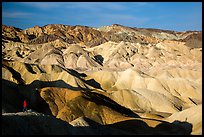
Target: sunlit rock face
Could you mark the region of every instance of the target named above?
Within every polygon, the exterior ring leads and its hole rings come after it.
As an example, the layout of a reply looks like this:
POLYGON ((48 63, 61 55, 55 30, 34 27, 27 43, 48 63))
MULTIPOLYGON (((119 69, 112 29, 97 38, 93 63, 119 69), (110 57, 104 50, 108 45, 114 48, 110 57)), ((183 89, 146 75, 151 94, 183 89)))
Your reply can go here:
POLYGON ((180 32, 165 30, 137 28, 132 28, 116 24, 99 28, 93 28, 85 26, 68 26, 60 24, 50 24, 42 27, 37 26, 23 30, 19 28, 3 25, 2 26, 2 126, 3 124, 2 134, 48 134, 79 135, 84 134, 89 135, 93 134, 100 135, 113 135, 164 134, 183 135, 187 134, 198 135, 202 134, 202 31, 192 31, 180 32), (22 103, 25 98, 28 102, 28 112, 22 112, 22 103), (27 127, 23 126, 32 124, 34 119, 35 124, 27 127))

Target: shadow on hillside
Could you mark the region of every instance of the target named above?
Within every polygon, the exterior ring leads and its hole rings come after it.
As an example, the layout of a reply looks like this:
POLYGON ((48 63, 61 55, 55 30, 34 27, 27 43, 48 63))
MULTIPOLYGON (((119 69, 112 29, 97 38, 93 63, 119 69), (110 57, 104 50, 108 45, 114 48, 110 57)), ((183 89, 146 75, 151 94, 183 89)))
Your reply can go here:
POLYGON ((98 62, 102 67, 103 65, 104 58, 100 55, 95 55, 94 58, 96 62, 98 62))
POLYGON ((40 95, 38 91, 37 93, 35 90, 36 87, 33 87, 29 85, 25 85, 17 84, 13 82, 3 79, 2 80, 2 109, 6 111, 7 112, 21 112, 23 109, 23 100, 25 100, 26 99, 28 104, 27 108, 30 109, 32 109, 38 112, 42 112, 42 113, 51 115, 52 114, 47 103, 46 103, 40 95))
MULTIPOLYGON (((26 85, 22 85, 16 84, 10 81, 6 80, 2 80, 4 87, 3 91, 5 99, 9 100, 9 96, 12 96, 12 102, 13 100, 12 106, 17 107, 18 111, 22 111, 22 103, 24 99, 27 99, 29 104, 28 103, 28 108, 29 108, 42 113, 52 115, 50 108, 49 110, 49 106, 45 100, 40 96, 40 92, 39 92, 41 88, 50 87, 67 88, 75 91, 82 92, 84 98, 88 99, 90 101, 94 102, 99 105, 103 105, 108 107, 118 112, 128 116, 135 117, 139 117, 139 116, 129 109, 125 107, 120 105, 114 101, 107 97, 101 94, 93 92, 89 89, 88 88, 74 87, 66 83, 62 80, 52 81, 42 81, 36 80, 34 81, 30 84, 26 85), (4 89, 8 89, 9 87, 9 91, 4 89), (38 91, 35 91, 37 87, 38 91)), ((8 102, 3 102, 6 103, 8 102)))
POLYGON ((26 85, 25 87, 29 89, 33 89, 38 88, 38 89, 48 87, 54 87, 63 88, 67 88, 72 90, 77 91, 81 90, 83 88, 78 87, 74 87, 68 84, 62 80, 50 81, 45 81, 35 80, 30 84, 26 85))
POLYGON ((104 135, 190 135, 192 131, 192 125, 191 123, 178 121, 177 120, 171 123, 163 121, 159 124, 157 126, 153 127, 148 126, 144 121, 138 119, 128 120, 118 122, 111 124, 106 125, 102 125, 90 119, 85 117, 84 120, 91 126, 87 127, 74 127, 75 134, 83 135, 88 133, 84 131, 92 131, 87 134, 104 135))
POLYGON ((18 83, 24 85, 25 85, 25 81, 23 80, 20 73, 15 70, 11 67, 8 66, 3 63, 2 66, 3 67, 8 70, 12 73, 12 77, 16 80, 17 80, 18 83))
POLYGON ((73 126, 66 122, 60 119, 54 118, 56 117, 51 117, 39 115, 40 116, 34 115, 30 115, 22 117, 17 115, 14 117, 3 115, 2 122, 2 134, 5 135, 26 135, 62 135, 189 135, 192 131, 192 124, 186 122, 174 121, 173 123, 169 123, 165 122, 160 124, 155 127, 151 127, 141 120, 127 120, 107 125, 102 125, 88 118, 84 117, 83 116, 84 121, 90 126, 73 126), (35 124, 30 123, 31 121, 35 121, 35 124))
POLYGON ((164 122, 164 121, 156 126, 157 127, 151 127, 146 124, 146 123, 141 120, 128 120, 120 122, 119 122, 112 124, 108 125, 109 127, 116 128, 127 131, 131 133, 147 135, 149 134, 156 135, 156 134, 159 135, 159 134, 162 135, 189 135, 192 131, 192 124, 191 124, 187 122, 174 121, 173 123, 164 122))
POLYGON ((103 105, 108 107, 120 113, 131 117, 137 118, 140 116, 136 114, 131 110, 130 109, 123 106, 122 106, 113 100, 101 94, 94 92, 90 92, 86 91, 88 92, 81 92, 83 93, 83 97, 89 100, 90 101, 94 102, 99 105, 103 105))
MULTIPOLYGON (((6 62, 3 62, 2 68, 3 67, 11 72, 13 79, 15 79, 16 80, 18 84, 15 83, 7 80, 2 79, 3 91, 2 90, 3 96, 4 96, 2 101, 3 103, 3 111, 6 112, 15 112, 22 111, 22 103, 24 99, 27 99, 28 103, 28 107, 37 111, 40 112, 47 114, 51 114, 51 110, 49 108, 48 104, 41 98, 40 93, 41 92, 36 92, 36 89, 39 89, 47 87, 52 87, 67 88, 76 91, 82 91, 80 90, 87 91, 92 91, 86 85, 85 88, 84 88, 79 85, 77 86, 79 87, 74 87, 66 83, 62 80, 52 81, 44 81, 36 80, 34 81, 30 84, 26 85, 24 80, 22 78, 20 73, 15 70, 11 67, 8 66, 6 62)), ((76 71, 72 69, 62 68, 64 69, 70 74, 79 79, 83 82, 90 86, 94 88, 102 89, 99 83, 94 80, 94 79, 85 80, 81 77, 86 77, 87 75, 83 73, 79 73, 76 71)), ((32 74, 36 74, 35 73, 32 69, 28 63, 26 67, 32 74)))
MULTIPOLYGON (((74 87, 68 84, 62 80, 52 81, 46 81, 34 80, 31 84, 25 85, 23 80, 19 72, 17 72, 11 68, 7 67, 12 74, 15 79, 18 79, 19 84, 3 79, 2 80, 2 104, 3 109, 10 106, 9 112, 17 112, 22 111, 22 103, 24 99, 28 99, 28 108, 29 108, 48 115, 53 115, 49 107, 49 106, 41 96, 39 92, 34 89, 38 88, 39 89, 47 87, 52 87, 67 88, 76 91, 83 91, 83 97, 89 100, 94 102, 99 105, 104 105, 118 112, 135 118, 139 118, 139 116, 130 110, 118 104, 114 101, 107 97, 101 94, 94 92, 89 92, 91 91, 88 87, 84 88, 80 87, 74 87)), ((174 121, 173 123, 163 122, 155 127, 149 127, 146 123, 141 120, 128 120, 119 122, 112 124, 106 125, 102 125, 98 123, 94 125, 92 120, 92 126, 88 127, 73 127, 74 133, 70 134, 94 134, 98 135, 103 134, 107 134, 105 135, 112 134, 118 135, 125 134, 177 134, 181 135, 190 134, 192 131, 192 124, 186 122, 174 121)), ((81 74, 73 70, 69 70, 69 73, 77 77, 89 85, 93 87, 100 88, 100 84, 93 79, 89 80, 85 80, 80 77, 86 76, 86 74, 81 74)), ((15 129, 17 132, 19 131, 15 129)))
POLYGON ((17 112, 22 111, 23 107, 22 109, 22 104, 24 97, 22 94, 21 95, 18 89, 19 85, 15 83, 11 82, 7 80, 2 79, 2 93, 1 91, 2 95, 2 112, 3 110, 2 114, 5 110, 5 112, 17 112))
POLYGON ((33 74, 37 74, 30 65, 31 64, 24 63, 25 66, 28 71, 33 74))
POLYGON ((82 78, 80 77, 86 77, 88 76, 84 73, 80 73, 72 69, 62 68, 70 74, 78 78, 85 83, 86 83, 86 84, 98 89, 102 89, 100 83, 99 83, 93 79, 85 80, 82 78))
MULTIPOLYGON (((68 84, 62 80, 52 81, 44 81, 36 80, 31 83, 27 85, 17 84, 13 82, 3 79, 2 80, 2 85, 3 105, 5 104, 9 104, 9 106, 14 106, 11 108, 16 108, 14 112, 16 112, 22 111, 22 103, 25 98, 28 102, 28 108, 33 109, 39 112, 41 112, 47 114, 52 114, 50 109, 48 105, 40 95, 40 93, 39 91, 41 88, 50 87, 67 88, 75 91, 79 91, 83 90, 86 91, 90 91, 90 89, 87 89, 79 87, 74 87, 68 84), (37 89, 38 91, 35 90, 37 89)), ((14 111, 9 110, 9 112, 13 112, 14 111)))
MULTIPOLYGON (((60 67, 71 75, 79 79, 83 82, 90 86, 91 86, 98 89, 102 89, 100 83, 99 83, 93 79, 85 80, 81 77, 86 77, 88 76, 84 73, 80 73, 72 69, 69 69, 62 66, 58 66, 60 67)), ((6 61, 3 61, 2 63, 2 67, 3 67, 8 70, 12 73, 12 77, 16 80, 17 80, 18 84, 25 85, 25 81, 22 78, 20 73, 15 70, 11 67, 10 68, 7 64, 6 66, 6 61)), ((30 65, 25 63, 25 66, 28 71, 33 74, 37 74, 36 73, 32 68, 30 65)), ((34 85, 36 84, 34 83, 33 83, 34 85)), ((45 85, 47 84, 45 83, 44 83, 45 85)), ((63 82, 62 85, 64 85, 63 82)), ((68 88, 70 87, 71 89, 70 85, 68 88)), ((74 87, 73 90, 75 90, 74 87)), ((40 82, 35 82, 38 83, 40 82)))

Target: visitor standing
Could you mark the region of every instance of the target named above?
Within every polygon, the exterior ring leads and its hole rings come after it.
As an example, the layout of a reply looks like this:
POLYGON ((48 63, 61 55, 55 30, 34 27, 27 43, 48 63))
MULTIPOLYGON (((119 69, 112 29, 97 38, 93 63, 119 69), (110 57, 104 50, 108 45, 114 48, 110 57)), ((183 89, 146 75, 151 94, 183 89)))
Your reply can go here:
POLYGON ((27 110, 27 101, 25 99, 23 102, 23 112, 26 112, 27 110))

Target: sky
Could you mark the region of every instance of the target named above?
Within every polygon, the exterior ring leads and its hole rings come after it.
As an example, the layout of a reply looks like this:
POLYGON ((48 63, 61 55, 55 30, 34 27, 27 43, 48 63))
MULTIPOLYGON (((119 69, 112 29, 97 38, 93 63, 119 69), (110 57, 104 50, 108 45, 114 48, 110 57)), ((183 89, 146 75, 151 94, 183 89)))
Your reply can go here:
POLYGON ((2 23, 5 25, 12 26, 23 29, 29 28, 33 27, 37 25, 41 27, 50 24, 61 24, 74 26, 77 25, 88 26, 98 28, 104 26, 108 26, 114 24, 119 24, 124 26, 142 28, 155 28, 159 29, 179 31, 198 30, 198 31, 202 30, 202 2, 2 2, 2 23))

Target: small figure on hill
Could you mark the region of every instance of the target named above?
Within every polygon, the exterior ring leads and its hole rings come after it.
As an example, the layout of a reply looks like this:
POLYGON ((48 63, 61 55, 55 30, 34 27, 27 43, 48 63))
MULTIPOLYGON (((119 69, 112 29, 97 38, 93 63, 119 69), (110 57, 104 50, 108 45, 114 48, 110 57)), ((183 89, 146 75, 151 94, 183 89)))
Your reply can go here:
POLYGON ((26 112, 27 110, 27 101, 25 99, 23 102, 23 112, 26 112))

